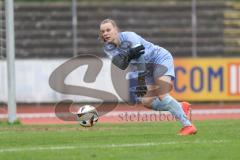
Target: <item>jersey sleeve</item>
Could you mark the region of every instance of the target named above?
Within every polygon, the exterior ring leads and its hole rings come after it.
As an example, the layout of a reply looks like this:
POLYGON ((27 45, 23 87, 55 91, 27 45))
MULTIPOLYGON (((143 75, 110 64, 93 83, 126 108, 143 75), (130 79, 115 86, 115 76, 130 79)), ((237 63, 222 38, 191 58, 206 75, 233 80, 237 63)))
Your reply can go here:
POLYGON ((115 47, 117 46, 112 43, 105 43, 103 47, 103 50, 106 55, 111 59, 112 59, 112 57, 120 53, 119 52, 119 51, 117 47, 115 47))
POLYGON ((111 59, 113 59, 111 58, 119 54, 127 54, 127 50, 125 50, 116 46, 115 44, 111 43, 105 43, 103 49, 107 56, 111 59))
POLYGON ((131 32, 127 32, 125 35, 125 41, 127 41, 131 42, 131 48, 133 48, 137 46, 141 45, 141 41, 139 35, 135 34, 137 33, 131 32))

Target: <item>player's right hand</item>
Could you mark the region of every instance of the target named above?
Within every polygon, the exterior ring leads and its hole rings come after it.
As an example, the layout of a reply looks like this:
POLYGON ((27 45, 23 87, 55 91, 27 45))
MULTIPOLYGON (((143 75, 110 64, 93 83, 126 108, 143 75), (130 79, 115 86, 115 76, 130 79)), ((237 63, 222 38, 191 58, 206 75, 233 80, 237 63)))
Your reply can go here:
POLYGON ((129 58, 132 59, 138 59, 141 55, 145 53, 145 49, 144 51, 145 47, 143 45, 139 45, 135 47, 130 49, 129 52, 129 58))

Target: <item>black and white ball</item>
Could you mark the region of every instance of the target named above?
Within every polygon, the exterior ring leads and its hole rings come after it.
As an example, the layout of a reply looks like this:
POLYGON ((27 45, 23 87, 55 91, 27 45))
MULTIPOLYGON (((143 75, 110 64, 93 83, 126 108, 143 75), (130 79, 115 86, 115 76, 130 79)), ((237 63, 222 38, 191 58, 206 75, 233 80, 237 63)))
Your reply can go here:
POLYGON ((80 107, 78 111, 77 112, 77 116, 78 122, 79 122, 81 126, 87 127, 91 127, 95 124, 97 123, 99 117, 96 108, 90 105, 85 105, 81 107, 80 107))

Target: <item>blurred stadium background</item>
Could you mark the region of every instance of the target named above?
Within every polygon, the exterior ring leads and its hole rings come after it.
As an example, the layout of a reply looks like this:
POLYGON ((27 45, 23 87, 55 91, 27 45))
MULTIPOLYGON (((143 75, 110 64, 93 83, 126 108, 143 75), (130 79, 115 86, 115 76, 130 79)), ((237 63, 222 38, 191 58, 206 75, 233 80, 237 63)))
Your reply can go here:
MULTIPOLYGON (((0 133, 0 158, 5 159, 117 159, 194 159, 239 159, 240 93, 240 1, 235 0, 94 0, 0 0, 0 133), (176 132, 180 128, 176 122, 159 123, 159 121, 175 121, 168 113, 164 118, 159 112, 154 112, 145 108, 141 105, 129 105, 123 101, 133 102, 133 98, 128 89, 133 83, 122 79, 116 73, 111 71, 110 62, 102 51, 98 38, 99 23, 107 17, 116 20, 122 30, 129 30, 137 32, 150 41, 168 49, 174 55, 176 75, 177 76, 172 93, 179 101, 188 101, 192 103, 192 118, 198 129, 199 135, 187 137, 177 137, 176 132), (88 91, 80 95, 73 95, 68 89, 64 94, 56 91, 50 87, 50 76, 55 69, 77 56, 85 56, 86 54, 98 57, 102 60, 103 65, 95 81, 85 81, 84 76, 87 69, 87 65, 82 65, 70 73, 65 79, 65 83, 77 88, 81 86, 97 90, 100 94, 90 97, 88 91), (78 107, 87 103, 98 107, 103 101, 106 111, 112 111, 100 117, 100 122, 92 128, 82 128, 74 121, 59 119, 56 114, 56 105, 61 113, 66 111, 75 112, 78 107), (11 13, 11 1, 15 16, 6 17, 7 10, 11 13), (21 125, 7 125, 6 120, 12 123, 16 121, 21 125), (75 104, 66 109, 72 101, 75 104), (111 96, 104 96, 103 91, 111 96), (10 48, 10 52, 6 49, 8 44, 10 48), (8 39, 12 37, 15 42, 8 39), (10 24, 13 19, 14 25, 10 24), (10 30, 14 27, 14 32, 10 30)), ((59 79, 55 79, 56 87, 64 88, 59 79)), ((88 59, 79 57, 85 63, 94 62, 92 58, 88 59)), ((59 75, 60 79, 65 76, 59 75)))
MULTIPOLYGON (((121 100, 111 82, 110 62, 103 53, 98 38, 99 23, 106 18, 111 18, 117 21, 121 29, 135 31, 147 39, 168 49, 173 55, 175 59, 175 66, 177 78, 174 84, 175 88, 172 94, 180 101, 186 100, 192 103, 193 109, 221 109, 212 111, 196 111, 196 116, 201 113, 214 114, 227 114, 227 117, 239 117, 240 85, 240 67, 239 63, 240 49, 239 41, 240 29, 239 21, 240 15, 240 2, 215 0, 206 1, 184 0, 176 0, 124 1, 113 0, 101 1, 68 0, 64 1, 52 0, 41 1, 33 0, 14 0, 15 55, 16 98, 18 117, 20 121, 27 117, 32 123, 34 118, 55 117, 54 112, 55 104, 66 99, 70 99, 79 104, 92 103, 97 105, 103 101, 113 102, 117 99, 98 99, 81 95, 61 94, 49 87, 49 77, 54 70, 62 64, 75 56, 87 54, 98 56, 103 60, 104 64, 102 69, 94 83, 87 83, 82 80, 87 67, 82 66, 75 70, 66 78, 65 83, 77 86, 84 86, 109 92, 117 96, 121 100), (47 114, 38 114, 43 112, 47 114)), ((1 34, 0 73, 1 77, 0 82, 0 119, 7 119, 8 90, 7 65, 5 26, 5 4, 1 0, 1 34)), ((121 85, 123 98, 131 100, 131 95, 128 90, 129 83, 121 85)))

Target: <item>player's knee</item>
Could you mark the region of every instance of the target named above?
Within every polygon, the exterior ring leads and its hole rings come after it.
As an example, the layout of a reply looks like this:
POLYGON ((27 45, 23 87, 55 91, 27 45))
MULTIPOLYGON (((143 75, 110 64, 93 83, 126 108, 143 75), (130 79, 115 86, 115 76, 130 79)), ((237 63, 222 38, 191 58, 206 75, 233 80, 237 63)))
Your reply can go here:
POLYGON ((146 107, 148 108, 152 108, 152 104, 155 99, 158 98, 161 100, 165 98, 168 94, 162 94, 164 95, 159 95, 155 97, 146 97, 141 99, 141 103, 146 107))
POLYGON ((171 96, 167 94, 168 95, 162 95, 158 97, 156 97, 153 101, 151 105, 153 110, 160 111, 169 111, 171 109, 172 103, 174 100, 171 96))
POLYGON ((153 101, 155 98, 156 97, 151 97, 153 98, 142 98, 142 100, 141 101, 144 106, 148 108, 152 108, 152 105, 151 105, 153 101))
POLYGON ((157 97, 161 100, 162 100, 167 96, 170 94, 162 94, 164 95, 160 95, 157 97))

